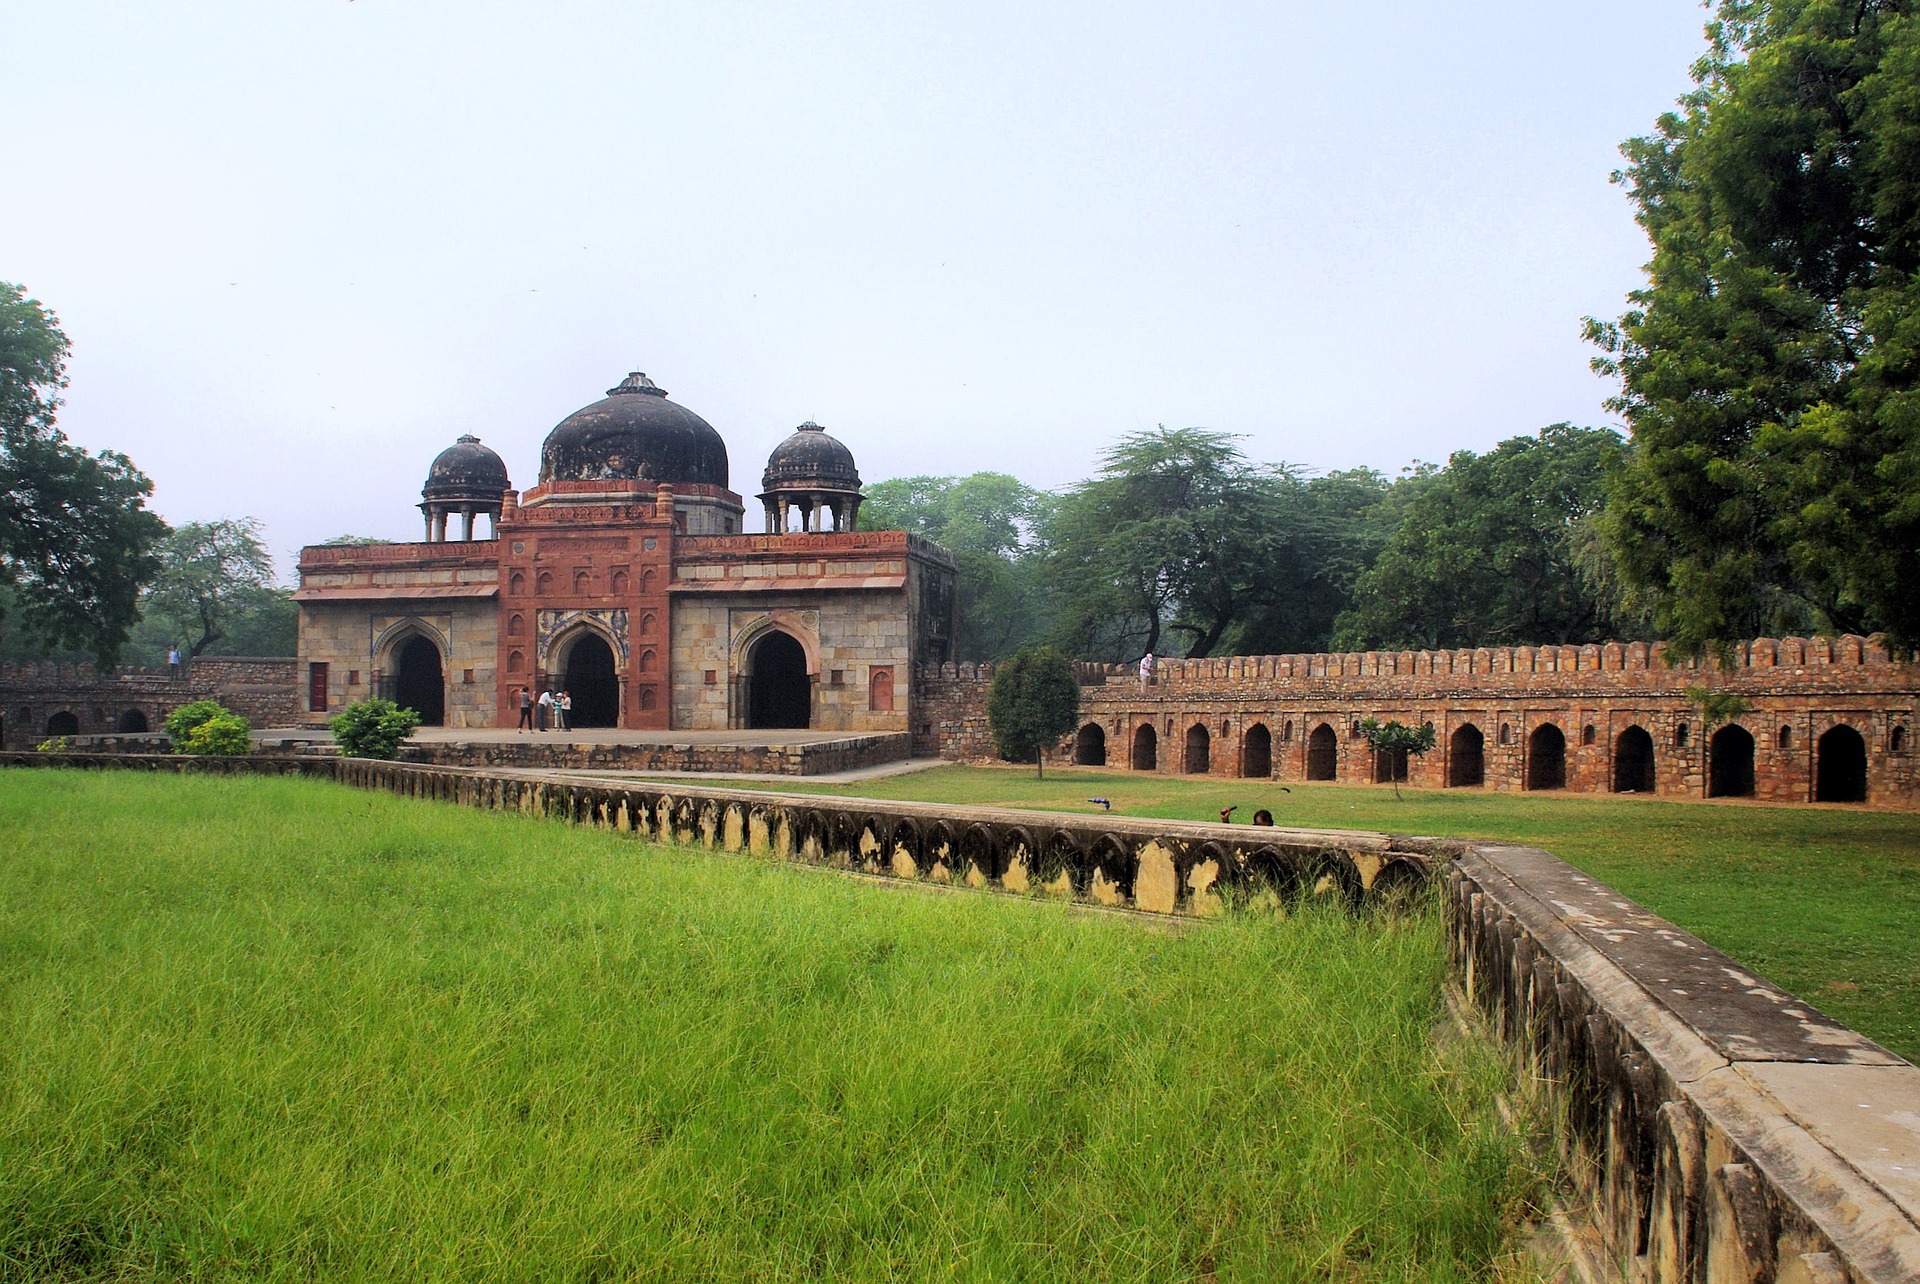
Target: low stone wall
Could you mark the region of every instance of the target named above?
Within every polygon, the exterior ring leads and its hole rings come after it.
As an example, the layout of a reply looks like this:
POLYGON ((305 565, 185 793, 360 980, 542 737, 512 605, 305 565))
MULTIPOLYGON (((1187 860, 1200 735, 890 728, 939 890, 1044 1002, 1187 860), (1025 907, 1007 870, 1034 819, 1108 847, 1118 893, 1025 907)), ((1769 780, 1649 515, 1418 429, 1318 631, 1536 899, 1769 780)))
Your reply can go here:
POLYGON ((185 703, 213 698, 247 718, 254 727, 291 724, 297 708, 297 662, 291 657, 204 657, 184 665, 178 676, 163 668, 123 667, 103 673, 88 664, 53 662, 0 663, 0 748, 27 749, 57 734, 93 736, 160 731, 167 713, 185 703))
POLYGON ((570 742, 563 733, 519 739, 413 743, 402 747, 401 758, 408 762, 448 766, 659 772, 721 773, 808 776, 855 770, 903 761, 910 755, 907 733, 875 734, 817 743, 778 745, 741 745, 659 742, 643 743, 570 742))
POLYGON ((1446 870, 1455 971, 1470 996, 1492 1014, 1566 1109, 1566 1169, 1586 1203, 1587 1229, 1620 1278, 1659 1284, 1909 1282, 1920 1279, 1920 1070, 1748 972, 1735 961, 1540 850, 1483 844, 1459 854, 1446 870))

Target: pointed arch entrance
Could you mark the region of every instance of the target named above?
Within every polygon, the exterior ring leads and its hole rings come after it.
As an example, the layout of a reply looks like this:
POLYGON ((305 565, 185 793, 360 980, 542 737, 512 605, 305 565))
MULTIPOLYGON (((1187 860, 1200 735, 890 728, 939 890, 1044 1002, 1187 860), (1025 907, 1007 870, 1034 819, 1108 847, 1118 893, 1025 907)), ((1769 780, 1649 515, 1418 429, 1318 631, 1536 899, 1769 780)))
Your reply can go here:
POLYGON ((416 632, 395 651, 394 702, 400 706, 413 709, 420 715, 422 725, 439 726, 445 722, 445 689, 440 649, 430 639, 416 632))
POLYGON ((1710 797, 1751 797, 1755 791, 1755 775, 1754 764, 1755 742, 1750 732, 1737 724, 1730 724, 1717 730, 1709 740, 1709 770, 1708 793, 1710 797))
POLYGON ((1867 759, 1864 738, 1852 727, 1840 724, 1821 735, 1817 742, 1816 801, 1839 802, 1864 802, 1867 798, 1867 759))
POLYGON ((1308 739, 1307 760, 1307 780, 1312 781, 1331 781, 1336 779, 1338 751, 1336 734, 1329 724, 1322 722, 1314 728, 1308 739))
POLYGON ((1157 769, 1157 733, 1152 725, 1143 723, 1136 728, 1133 739, 1131 757, 1132 769, 1142 771, 1153 771, 1157 769))
POLYGON ((805 650, 796 638, 778 629, 769 629, 748 650, 748 728, 753 729, 804 729, 810 726, 812 691, 805 650))
POLYGON ((1654 793, 1656 789, 1656 772, 1654 744, 1650 732, 1637 725, 1632 725, 1622 731, 1616 741, 1614 752, 1613 788, 1615 793, 1654 793))
POLYGON ((1241 756, 1241 776, 1248 778, 1269 778, 1272 773, 1272 761, 1271 754, 1272 738, 1269 729, 1263 724, 1255 723, 1245 731, 1241 756))
POLYGON ((1526 786, 1529 791, 1545 791, 1563 789, 1566 784, 1565 736, 1558 726, 1551 723, 1543 723, 1532 732, 1528 739, 1526 786))
POLYGON ((576 635, 566 651, 561 685, 571 699, 570 726, 576 728, 615 727, 619 725, 620 695, 617 667, 612 648, 598 633, 584 631, 576 635))
POLYGON ((1485 780, 1484 753, 1484 735, 1475 724, 1463 724, 1454 731, 1449 742, 1447 783, 1449 787, 1483 787, 1485 780))

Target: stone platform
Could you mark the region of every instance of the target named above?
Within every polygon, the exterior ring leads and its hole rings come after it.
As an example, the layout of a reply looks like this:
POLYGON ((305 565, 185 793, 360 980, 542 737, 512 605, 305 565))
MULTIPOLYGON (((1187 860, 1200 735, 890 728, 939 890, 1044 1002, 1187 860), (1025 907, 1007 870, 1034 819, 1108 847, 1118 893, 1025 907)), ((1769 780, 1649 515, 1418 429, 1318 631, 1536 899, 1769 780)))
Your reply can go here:
MULTIPOLYGON (((597 771, 812 776, 831 774, 907 761, 910 737, 905 733, 863 734, 798 730, 734 731, 645 731, 606 728, 532 732, 503 729, 468 729, 421 727, 401 751, 401 761, 447 766, 593 770, 597 771)), ((300 752, 331 743, 329 732, 300 728, 262 730, 254 735, 257 744, 266 751, 300 752)))

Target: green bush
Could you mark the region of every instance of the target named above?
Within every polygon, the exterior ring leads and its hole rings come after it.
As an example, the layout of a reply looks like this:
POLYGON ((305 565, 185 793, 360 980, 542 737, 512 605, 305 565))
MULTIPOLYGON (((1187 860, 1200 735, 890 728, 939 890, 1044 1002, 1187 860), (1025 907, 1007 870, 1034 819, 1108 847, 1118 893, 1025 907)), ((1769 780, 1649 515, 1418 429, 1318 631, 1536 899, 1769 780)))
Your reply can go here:
POLYGON ((218 702, 213 700, 198 700, 177 707, 167 714, 164 720, 165 729, 176 745, 181 744, 192 730, 214 716, 230 712, 218 702))
POLYGON ((248 736, 250 726, 247 720, 213 700, 199 700, 178 707, 167 714, 164 724, 176 752, 192 754, 244 754, 250 751, 248 736))
POLYGON ((239 715, 224 710, 191 728, 183 742, 176 742, 179 751, 195 755, 244 755, 250 752, 249 722, 239 715))
POLYGON ((389 699, 377 698, 350 705, 329 721, 329 725, 343 753, 349 756, 376 759, 392 759, 399 747, 420 723, 420 714, 412 709, 399 706, 389 699))

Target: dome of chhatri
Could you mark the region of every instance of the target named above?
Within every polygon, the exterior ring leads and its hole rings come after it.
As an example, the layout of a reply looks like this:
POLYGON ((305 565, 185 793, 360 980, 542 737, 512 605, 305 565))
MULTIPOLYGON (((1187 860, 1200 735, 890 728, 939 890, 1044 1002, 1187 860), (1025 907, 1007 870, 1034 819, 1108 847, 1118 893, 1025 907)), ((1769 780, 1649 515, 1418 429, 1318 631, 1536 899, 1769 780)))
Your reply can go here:
POLYGON ((498 503, 510 484, 507 468, 499 455, 483 445, 477 437, 466 433, 434 459, 422 491, 423 499, 454 501, 465 500, 498 503))
POLYGON ((801 425, 770 454, 763 476, 763 490, 770 492, 797 489, 859 491, 861 480, 851 451, 817 423, 809 421, 801 425))
POLYGON ((727 487, 729 470, 725 444, 717 432, 698 415, 671 401, 644 373, 632 372, 603 399, 568 416, 551 431, 542 448, 539 482, 618 479, 727 487))

